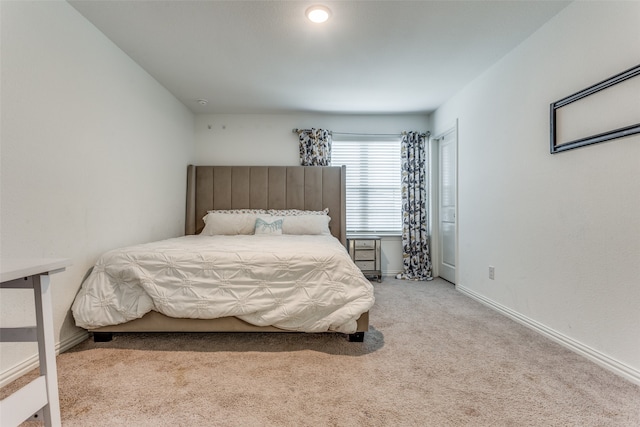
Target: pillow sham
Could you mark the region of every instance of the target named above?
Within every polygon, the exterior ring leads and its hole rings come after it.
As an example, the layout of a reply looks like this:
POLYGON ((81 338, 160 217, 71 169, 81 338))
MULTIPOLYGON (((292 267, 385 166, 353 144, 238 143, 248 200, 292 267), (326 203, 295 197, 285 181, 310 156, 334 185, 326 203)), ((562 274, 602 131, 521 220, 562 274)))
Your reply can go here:
POLYGON ((284 217, 282 229, 282 234, 303 235, 330 235, 329 223, 331 219, 328 215, 309 214, 311 215, 306 215, 288 216, 284 217))
POLYGON ((325 208, 324 210, 318 211, 307 210, 291 209, 281 210, 271 209, 267 210, 270 215, 279 216, 291 216, 314 215, 328 215, 329 209, 325 208))
POLYGON ((206 215, 203 219, 205 226, 201 234, 204 235, 250 235, 254 233, 256 219, 258 215, 254 214, 246 214, 236 213, 232 214, 228 213, 223 213, 212 211, 206 215))
POLYGON ((255 222, 255 235, 283 235, 283 218, 273 218, 257 218, 255 222))
POLYGON ((209 213, 232 214, 266 214, 268 210, 264 209, 229 209, 225 210, 212 210, 206 211, 209 213))

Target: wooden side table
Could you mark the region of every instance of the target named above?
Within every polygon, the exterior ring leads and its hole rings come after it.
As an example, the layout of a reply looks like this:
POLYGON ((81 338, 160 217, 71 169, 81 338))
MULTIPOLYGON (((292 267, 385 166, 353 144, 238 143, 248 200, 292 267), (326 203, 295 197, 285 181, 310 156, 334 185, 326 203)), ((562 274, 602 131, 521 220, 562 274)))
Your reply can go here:
POLYGON ((365 276, 375 276, 378 282, 381 282, 381 239, 379 236, 365 235, 352 235, 347 236, 348 242, 348 250, 352 259, 361 270, 365 276))
POLYGON ((17 426, 27 419, 43 419, 46 426, 60 426, 61 422, 55 353, 52 307, 49 275, 63 271, 71 264, 69 259, 8 259, 0 261, 0 289, 33 289, 35 299, 36 327, 0 328, 0 342, 38 342, 40 376, 0 402, 0 425, 4 427, 17 426))

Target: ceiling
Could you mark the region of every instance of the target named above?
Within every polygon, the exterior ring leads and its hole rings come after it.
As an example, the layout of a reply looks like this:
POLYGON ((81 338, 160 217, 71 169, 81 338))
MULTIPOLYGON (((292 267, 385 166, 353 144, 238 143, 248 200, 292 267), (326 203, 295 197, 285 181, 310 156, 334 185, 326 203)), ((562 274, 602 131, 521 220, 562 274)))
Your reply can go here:
POLYGON ((520 43, 568 4, 564 1, 313 1, 201 1, 169 0, 157 1, 72 0, 68 2, 190 109, 195 113, 280 113, 303 112, 367 114, 426 113, 431 112, 520 43), (332 17, 324 24, 313 24, 303 15, 308 6, 320 2, 331 9, 332 17), (208 99, 208 105, 200 105, 197 99, 208 99))

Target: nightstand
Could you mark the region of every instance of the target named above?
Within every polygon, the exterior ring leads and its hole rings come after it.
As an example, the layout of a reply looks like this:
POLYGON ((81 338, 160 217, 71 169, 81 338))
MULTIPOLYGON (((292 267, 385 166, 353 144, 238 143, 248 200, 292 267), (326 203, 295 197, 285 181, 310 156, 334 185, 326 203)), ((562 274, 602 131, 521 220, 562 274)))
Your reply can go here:
POLYGON ((379 236, 365 235, 353 235, 347 236, 348 244, 348 250, 351 257, 354 262, 361 270, 365 276, 375 276, 378 282, 381 282, 381 240, 379 236))

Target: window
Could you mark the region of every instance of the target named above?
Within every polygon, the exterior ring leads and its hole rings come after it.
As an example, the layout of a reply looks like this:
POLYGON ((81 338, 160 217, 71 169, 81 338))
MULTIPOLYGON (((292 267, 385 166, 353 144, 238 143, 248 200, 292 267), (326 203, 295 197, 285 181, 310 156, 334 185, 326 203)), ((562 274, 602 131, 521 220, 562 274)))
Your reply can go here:
POLYGON ((331 154, 333 166, 347 165, 346 180, 346 227, 348 232, 388 234, 402 234, 401 202, 401 137, 369 137, 365 139, 345 138, 334 134, 331 154))

